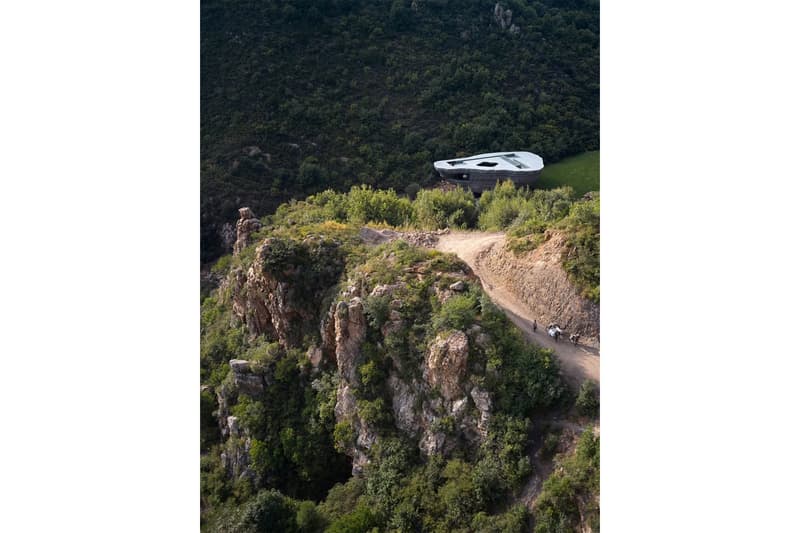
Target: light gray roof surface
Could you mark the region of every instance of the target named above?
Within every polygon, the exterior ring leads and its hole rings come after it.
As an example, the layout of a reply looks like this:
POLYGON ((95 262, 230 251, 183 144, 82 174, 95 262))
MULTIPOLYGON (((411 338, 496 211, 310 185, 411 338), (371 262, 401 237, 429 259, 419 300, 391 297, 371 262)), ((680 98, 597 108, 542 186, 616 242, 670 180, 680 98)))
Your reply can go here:
POLYGON ((488 153, 458 158, 436 161, 433 166, 437 169, 466 169, 515 171, 530 171, 541 170, 544 166, 543 159, 539 156, 530 152, 525 152, 518 151, 514 152, 502 152, 488 153))

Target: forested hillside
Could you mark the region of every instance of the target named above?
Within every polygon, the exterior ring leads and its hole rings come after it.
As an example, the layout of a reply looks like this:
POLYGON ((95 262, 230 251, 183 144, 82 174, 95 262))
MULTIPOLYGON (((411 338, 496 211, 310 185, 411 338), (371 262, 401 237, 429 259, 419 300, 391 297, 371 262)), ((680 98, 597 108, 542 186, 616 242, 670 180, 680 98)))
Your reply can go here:
POLYGON ((510 149, 528 149, 543 156, 546 164, 599 146, 599 3, 593 0, 524 2, 518 0, 463 2, 443 0, 291 0, 285 1, 205 0, 201 2, 201 190, 202 261, 208 261, 224 253, 223 224, 236 218, 236 208, 246 204, 262 215, 270 212, 282 201, 330 188, 346 190, 356 183, 404 189, 431 183, 433 160, 464 153, 510 149))

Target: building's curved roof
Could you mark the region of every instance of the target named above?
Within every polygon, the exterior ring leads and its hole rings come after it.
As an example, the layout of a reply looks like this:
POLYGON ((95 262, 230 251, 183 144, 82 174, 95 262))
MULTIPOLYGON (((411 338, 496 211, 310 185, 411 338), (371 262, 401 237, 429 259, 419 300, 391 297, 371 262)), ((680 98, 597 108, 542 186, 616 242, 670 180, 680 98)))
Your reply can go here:
POLYGON ((539 156, 530 152, 525 152, 517 151, 515 152, 500 152, 480 154, 461 158, 456 158, 438 161, 434 162, 434 167, 438 170, 452 170, 463 169, 517 171, 532 171, 541 170, 544 166, 543 159, 539 156))

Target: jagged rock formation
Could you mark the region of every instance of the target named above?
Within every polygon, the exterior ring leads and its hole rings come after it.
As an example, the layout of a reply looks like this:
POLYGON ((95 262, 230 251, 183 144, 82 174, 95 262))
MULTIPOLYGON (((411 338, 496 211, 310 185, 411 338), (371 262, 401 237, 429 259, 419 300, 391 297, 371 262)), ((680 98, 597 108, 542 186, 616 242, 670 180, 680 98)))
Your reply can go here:
POLYGON ((520 29, 516 24, 512 24, 512 13, 511 9, 504 9, 502 5, 499 2, 494 5, 493 16, 495 21, 503 31, 508 31, 510 34, 515 35, 519 34, 520 29))
POLYGON ((269 237, 256 247, 254 260, 246 272, 241 268, 232 269, 224 283, 223 293, 230 299, 234 316, 246 324, 252 336, 265 335, 280 342, 285 348, 299 346, 303 333, 315 329, 318 322, 319 309, 313 305, 315 301, 319 305, 325 292, 336 283, 344 267, 344 260, 336 241, 315 236, 310 236, 301 242, 269 237))
POLYGON ((224 442, 221 459, 228 476, 233 479, 244 477, 255 478, 255 473, 250 467, 250 451, 252 444, 252 438, 241 426, 237 417, 231 414, 231 407, 238 399, 241 394, 245 394, 255 398, 262 394, 268 383, 265 375, 260 369, 254 368, 250 361, 233 359, 229 363, 231 370, 232 380, 222 384, 216 391, 218 409, 216 415, 224 442))
POLYGON ((239 209, 239 219, 236 225, 236 239, 233 245, 233 254, 237 255, 250 244, 250 235, 254 232, 261 228, 261 223, 249 207, 243 207, 239 209))
MULTIPOLYGON (((421 452, 427 456, 437 453, 448 454, 464 442, 476 444, 486 434, 491 414, 491 400, 488 392, 470 381, 468 365, 470 343, 487 344, 487 337, 477 325, 467 333, 455 331, 437 336, 428 346, 419 367, 411 368, 402 358, 392 355, 392 366, 385 384, 385 391, 388 396, 394 423, 406 436, 417 440, 421 452)), ((327 353, 336 366, 340 378, 335 409, 337 421, 349 424, 355 437, 346 452, 353 458, 353 473, 361 473, 369 460, 368 452, 377 439, 378 433, 359 410, 357 398, 361 386, 358 369, 363 360, 362 346, 367 336, 368 327, 362 296, 354 296, 349 301, 343 300, 333 303, 321 327, 323 345, 319 352, 327 353)), ((407 288, 402 282, 389 285, 378 285, 370 292, 369 297, 386 297, 390 299, 388 318, 380 330, 384 338, 403 328, 407 320, 404 316, 402 299, 395 297, 407 288)), ((341 293, 346 297, 359 292, 357 285, 351 285, 341 293)), ((440 298, 446 299, 448 295, 440 294, 440 298)))
MULTIPOLYGON (((468 266, 398 244, 373 258, 374 266, 364 265, 348 272, 348 280, 339 284, 346 262, 339 241, 314 234, 303 239, 270 237, 257 244, 251 264, 231 270, 219 291, 237 321, 246 325, 252 339, 261 336, 277 341, 285 348, 302 348, 314 374, 335 375, 330 391, 334 420, 347 438, 337 444, 352 460, 352 472, 359 475, 370 461, 370 452, 388 425, 417 444, 422 456, 449 455, 458 449, 475 449, 487 437, 493 410, 493 398, 486 385, 485 353, 495 341, 477 322, 461 329, 443 328, 427 331, 432 310, 456 297, 466 297, 478 281, 468 266), (379 366, 380 377, 375 382, 366 382, 361 370, 368 363, 379 366), (412 262, 406 254, 419 254, 412 262)), ((257 399, 269 393, 270 373, 252 362, 235 358, 230 361, 231 377, 216 391, 219 407, 216 415, 226 442, 223 461, 232 476, 253 475, 248 469, 247 456, 251 438, 242 428, 229 409, 243 394, 257 399)), ((379 243, 408 238, 400 233, 367 229, 361 231, 362 240, 379 243)), ((437 232, 427 232, 421 241, 437 239, 437 232)))
POLYGON ((439 388, 444 399, 452 401, 461 394, 460 385, 466 373, 468 350, 468 340, 466 334, 461 331, 457 331, 444 338, 438 337, 430 346, 426 358, 423 376, 432 387, 439 388))
POLYGON ((506 287, 531 309, 540 324, 556 322, 568 331, 581 334, 582 338, 597 340, 599 335, 599 306, 581 295, 579 289, 572 283, 563 267, 563 257, 570 252, 564 234, 554 231, 547 231, 545 235, 547 240, 532 251, 522 253, 518 256, 504 246, 493 246, 477 258, 481 266, 490 271, 494 281, 506 287))
POLYGON ((257 396, 262 393, 267 385, 264 374, 253 370, 251 361, 234 359, 229 362, 232 372, 234 386, 241 392, 253 396, 257 396))

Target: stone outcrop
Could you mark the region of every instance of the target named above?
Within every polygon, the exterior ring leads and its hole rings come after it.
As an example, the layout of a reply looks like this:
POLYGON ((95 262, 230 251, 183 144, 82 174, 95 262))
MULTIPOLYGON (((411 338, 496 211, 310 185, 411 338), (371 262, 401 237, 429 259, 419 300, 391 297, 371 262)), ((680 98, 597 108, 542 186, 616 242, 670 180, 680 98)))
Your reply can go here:
MULTIPOLYGON (((233 479, 248 477, 252 479, 256 477, 254 472, 250 467, 250 451, 252 443, 251 438, 230 434, 223 447, 220 457, 228 476, 233 479)), ((228 417, 233 420, 233 425, 231 429, 235 429, 239 431, 236 417, 228 417)))
POLYGON ((256 247, 254 260, 246 272, 241 268, 235 268, 228 275, 222 291, 230 300, 234 316, 246 324, 251 336, 264 335, 279 342, 286 348, 299 346, 304 332, 309 332, 316 328, 319 318, 319 304, 325 291, 336 282, 344 266, 336 241, 310 236, 300 242, 268 238, 256 247), (315 262, 315 268, 311 269, 309 262, 315 262))
POLYGON ((357 362, 361 349, 361 345, 365 339, 367 326, 361 299, 356 296, 349 303, 337 302, 335 314, 335 350, 337 367, 341 376, 346 380, 353 383, 357 381, 357 362))
POLYGON ((454 400, 462 393, 461 383, 466 373, 468 353, 468 340, 466 334, 461 331, 457 331, 444 338, 438 337, 431 345, 426 356, 423 376, 431 386, 440 390, 443 397, 447 400, 454 400))
POLYGON ((508 31, 510 34, 515 35, 519 34, 520 29, 516 24, 512 24, 512 13, 511 9, 504 9, 500 2, 496 3, 493 11, 493 15, 495 23, 498 24, 503 31, 508 31))
MULTIPOLYGON (((418 369, 404 368, 408 364, 391 354, 392 368, 384 385, 395 426, 408 437, 416 440, 423 455, 448 454, 466 442, 476 443, 486 436, 491 415, 491 399, 488 392, 473 384, 469 378, 469 350, 471 338, 486 343, 488 336, 475 325, 468 334, 463 331, 451 331, 435 338, 428 347, 418 369)), ((340 379, 335 410, 337 422, 349 424, 355 437, 346 452, 353 460, 353 473, 360 473, 369 461, 369 451, 377 438, 377 431, 359 413, 357 399, 361 385, 358 369, 362 362, 362 349, 368 329, 362 296, 353 296, 361 291, 355 284, 342 291, 342 296, 351 298, 333 303, 321 326, 323 345, 319 351, 331 354, 330 359, 335 361, 340 379)), ((396 296, 405 289, 402 283, 376 285, 368 296, 389 298, 389 310, 387 319, 381 327, 382 337, 398 331, 404 327, 403 301, 396 296)))
POLYGON ((250 235, 261 228, 261 223, 249 207, 243 207, 239 209, 239 219, 236 224, 236 239, 233 245, 233 254, 237 255, 250 244, 250 235))
POLYGON ((462 292, 467 289, 466 288, 466 284, 463 280, 459 280, 448 286, 450 290, 458 292, 462 292))
MULTIPOLYGON (((380 432, 379 423, 393 423, 402 434, 416 442, 422 455, 449 454, 459 448, 477 446, 486 435, 491 418, 492 400, 479 378, 484 372, 480 359, 470 360, 470 351, 483 350, 491 340, 480 326, 442 332, 413 356, 387 348, 388 339, 403 339, 410 325, 419 321, 404 295, 418 294, 420 282, 431 276, 427 296, 444 300, 468 289, 475 279, 470 270, 433 271, 419 263, 397 270, 402 273, 393 282, 371 283, 368 274, 355 274, 325 311, 319 308, 324 292, 338 281, 345 264, 337 255, 336 243, 312 236, 302 241, 268 238, 257 245, 251 265, 232 269, 220 290, 230 305, 235 319, 244 323, 252 336, 263 335, 279 341, 285 348, 302 347, 315 373, 336 367, 337 379, 334 413, 337 424, 346 424, 352 438, 342 444, 356 474, 363 472, 380 432), (359 371, 367 353, 381 352, 384 376, 377 398, 373 389, 368 396, 359 371), (371 322, 374 317, 366 312, 377 298, 383 311, 380 326, 371 322), (382 401, 381 422, 376 422, 374 412, 364 411, 365 402, 382 401), (303 335, 319 331, 319 341, 310 346, 302 344, 303 335), (371 352, 364 351, 368 337, 371 352)), ((272 385, 269 372, 249 360, 232 359, 230 378, 216 391, 219 405, 217 416, 224 439, 223 461, 232 476, 253 475, 248 469, 249 436, 229 408, 243 393, 257 399, 272 385)), ((394 261, 392 253, 387 253, 386 261, 394 261)))
POLYGON ((267 383, 263 374, 253 369, 250 361, 234 359, 229 362, 232 372, 234 384, 238 390, 251 396, 256 397, 264 392, 267 383))

